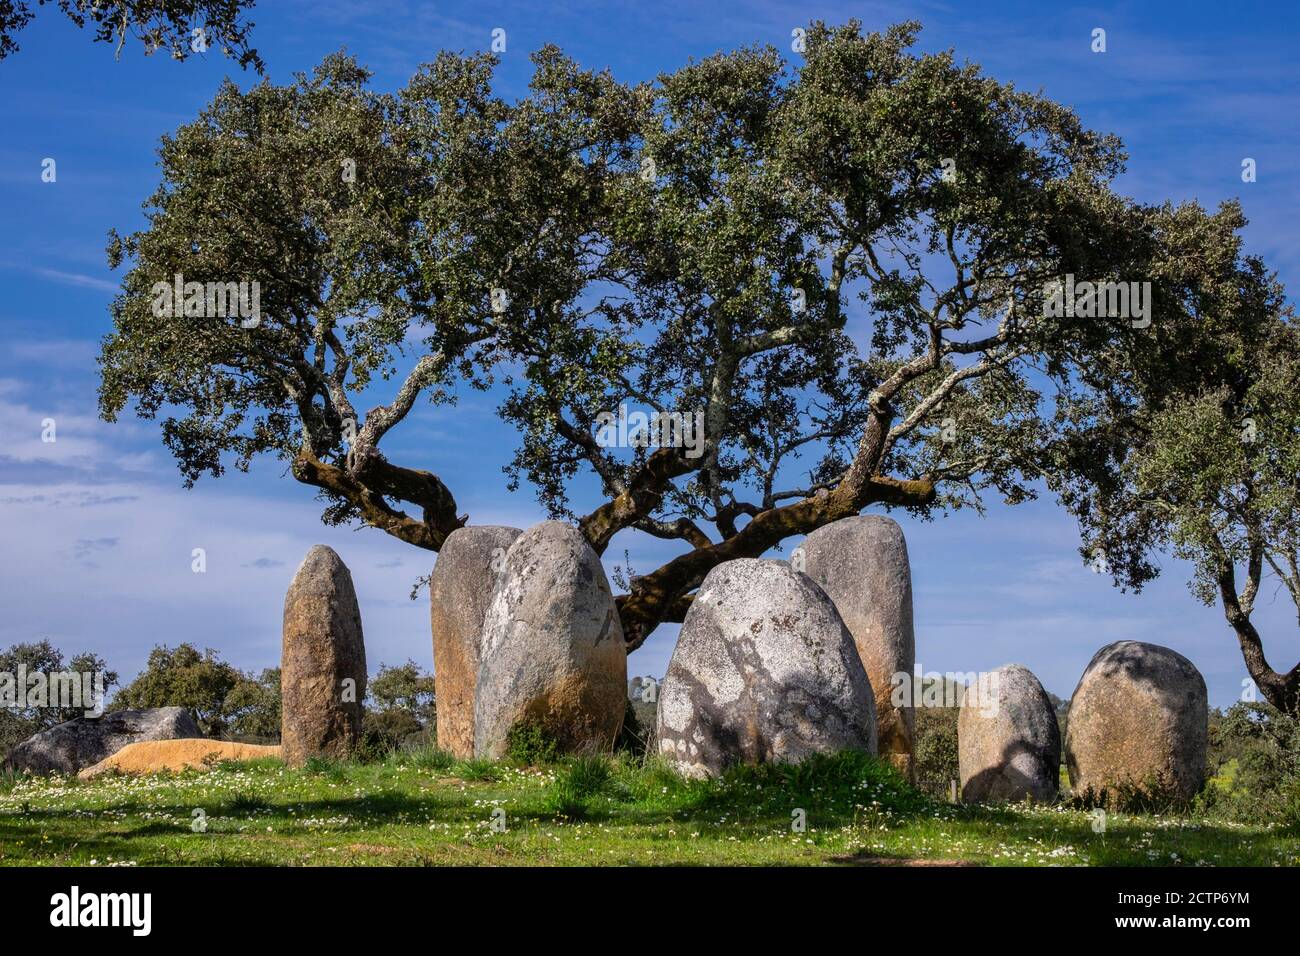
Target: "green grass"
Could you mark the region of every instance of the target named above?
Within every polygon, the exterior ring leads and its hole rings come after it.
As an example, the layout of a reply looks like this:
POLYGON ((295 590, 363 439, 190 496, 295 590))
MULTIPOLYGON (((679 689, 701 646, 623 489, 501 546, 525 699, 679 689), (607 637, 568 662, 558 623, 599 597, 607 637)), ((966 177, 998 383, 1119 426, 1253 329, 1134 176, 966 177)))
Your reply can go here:
POLYGON ((494 762, 485 758, 476 758, 465 760, 457 760, 450 764, 447 770, 449 774, 466 781, 483 782, 495 782, 501 778, 501 768, 494 762))
POLYGON ((1227 823, 1193 815, 1108 814, 1104 832, 1094 831, 1094 813, 1062 807, 962 807, 932 800, 906 785, 892 769, 864 756, 843 753, 799 765, 738 768, 716 781, 687 781, 654 762, 588 756, 542 767, 455 760, 440 752, 413 751, 372 764, 320 761, 292 771, 273 761, 223 764, 211 771, 140 777, 113 775, 87 782, 60 778, 0 780, 0 865, 285 865, 600 864, 817 865, 941 861, 996 865, 1300 865, 1300 834, 1278 827, 1227 823))
POLYGON ((613 777, 612 763, 608 758, 597 756, 575 757, 561 769, 551 787, 543 808, 564 820, 581 820, 590 815, 593 799, 608 791, 613 777))

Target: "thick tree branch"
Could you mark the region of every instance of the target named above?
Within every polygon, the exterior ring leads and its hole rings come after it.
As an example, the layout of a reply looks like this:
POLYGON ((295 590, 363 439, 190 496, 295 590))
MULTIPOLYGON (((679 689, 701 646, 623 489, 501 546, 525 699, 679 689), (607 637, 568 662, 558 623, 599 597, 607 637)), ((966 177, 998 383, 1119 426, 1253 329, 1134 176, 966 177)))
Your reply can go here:
POLYGON ((370 448, 376 446, 385 434, 409 413, 420 393, 438 378, 443 360, 441 352, 421 357, 403 383, 391 404, 376 406, 367 413, 364 422, 357 434, 357 445, 370 448))
POLYGON ((466 523, 467 517, 457 514, 454 498, 441 480, 430 472, 392 466, 375 449, 354 469, 346 469, 320 460, 305 444, 292 463, 291 472, 297 480, 321 489, 353 505, 366 523, 418 547, 438 551, 449 534, 466 523), (390 505, 385 498, 407 501, 422 507, 422 519, 417 520, 390 505))
POLYGON ((698 465, 675 448, 660 448, 650 455, 645 464, 615 498, 579 521, 579 528, 596 552, 603 554, 613 536, 619 531, 649 517, 659 505, 671 480, 694 470, 698 465))
POLYGON ((742 558, 756 558, 792 535, 806 534, 830 522, 855 515, 871 503, 925 506, 933 500, 936 490, 931 479, 901 480, 873 475, 873 469, 878 467, 893 414, 886 404, 875 403, 852 466, 832 491, 756 514, 746 526, 719 543, 699 548, 677 557, 650 574, 637 578, 620 609, 629 651, 639 647, 677 601, 698 586, 711 569, 726 561, 742 558))

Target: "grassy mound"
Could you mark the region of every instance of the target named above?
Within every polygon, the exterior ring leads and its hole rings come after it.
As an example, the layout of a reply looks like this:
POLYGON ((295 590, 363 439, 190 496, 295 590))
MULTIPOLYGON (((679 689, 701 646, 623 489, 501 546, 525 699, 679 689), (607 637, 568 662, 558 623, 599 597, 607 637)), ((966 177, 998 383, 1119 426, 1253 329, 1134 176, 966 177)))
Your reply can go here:
POLYGON ((1295 834, 1284 827, 1218 821, 1193 810, 1176 815, 1106 813, 1063 806, 963 807, 941 802, 914 789, 891 767, 866 755, 849 753, 817 757, 796 766, 737 767, 714 780, 685 780, 661 763, 627 756, 570 758, 547 764, 457 760, 433 748, 395 753, 383 761, 364 763, 316 760, 297 770, 273 760, 225 763, 206 773, 192 770, 143 776, 108 775, 89 782, 68 778, 10 778, 0 782, 0 864, 19 865, 283 865, 610 864, 789 865, 974 863, 998 865, 1181 864, 1298 865, 1300 850, 1295 834))

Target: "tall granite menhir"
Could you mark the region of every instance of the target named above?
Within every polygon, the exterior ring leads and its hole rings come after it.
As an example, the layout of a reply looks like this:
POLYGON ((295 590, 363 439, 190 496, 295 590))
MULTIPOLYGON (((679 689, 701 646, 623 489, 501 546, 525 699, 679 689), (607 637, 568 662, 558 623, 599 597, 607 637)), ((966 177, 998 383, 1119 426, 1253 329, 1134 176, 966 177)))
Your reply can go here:
POLYGON ((546 521, 526 531, 509 547, 484 618, 474 718, 475 755, 497 759, 505 755, 515 728, 536 730, 554 741, 562 752, 579 753, 609 752, 618 736, 627 707, 626 645, 616 605, 599 558, 576 528, 559 521, 546 521))
POLYGON ((464 760, 474 756, 474 715, 483 625, 498 575, 504 570, 504 554, 522 533, 518 528, 495 526, 462 527, 449 534, 438 554, 430 579, 430 608, 436 688, 437 746, 464 760))
POLYGON ((813 579, 830 596, 853 639, 874 693, 879 753, 910 777, 913 773, 912 761, 915 714, 910 700, 897 707, 892 699, 894 674, 911 674, 915 665, 912 592, 908 551, 901 527, 893 520, 877 514, 842 519, 811 532, 792 557, 792 564, 813 579))
POLYGON ((366 666, 361 617, 349 569, 331 548, 318 544, 309 551, 285 596, 281 676, 282 698, 282 758, 293 767, 314 756, 342 758, 354 752, 361 739, 362 707, 366 684, 366 666))

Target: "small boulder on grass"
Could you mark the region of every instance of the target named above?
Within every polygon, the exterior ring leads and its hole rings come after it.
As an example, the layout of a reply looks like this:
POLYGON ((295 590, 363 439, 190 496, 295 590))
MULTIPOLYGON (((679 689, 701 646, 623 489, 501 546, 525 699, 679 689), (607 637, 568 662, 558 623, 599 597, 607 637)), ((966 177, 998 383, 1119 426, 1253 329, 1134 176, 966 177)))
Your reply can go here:
POLYGON ((964 695, 958 718, 958 745, 962 800, 969 802, 1019 801, 1029 798, 1048 803, 1057 797, 1061 756, 1059 727, 1052 702, 1034 674, 1022 665, 1011 663, 988 674, 964 695))
POLYGON ((1064 753, 1074 796, 1099 798, 1105 792, 1107 802, 1141 794, 1151 798, 1187 801, 1200 790, 1205 778, 1207 756, 1208 710, 1206 682, 1189 659, 1167 647, 1135 641, 1120 641, 1101 648, 1090 662, 1071 698, 1064 753))
POLYGON ((198 738, 146 741, 128 745, 107 758, 78 772, 79 779, 89 780, 111 771, 132 774, 143 774, 167 771, 176 772, 186 769, 210 769, 222 761, 239 761, 281 756, 281 747, 277 745, 258 745, 198 738))

